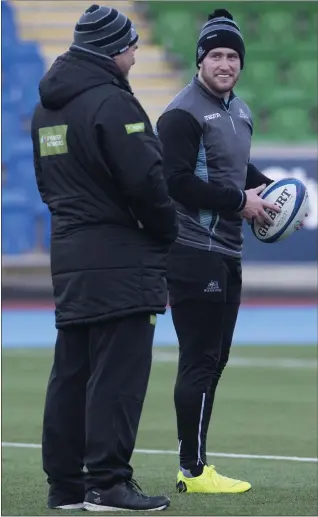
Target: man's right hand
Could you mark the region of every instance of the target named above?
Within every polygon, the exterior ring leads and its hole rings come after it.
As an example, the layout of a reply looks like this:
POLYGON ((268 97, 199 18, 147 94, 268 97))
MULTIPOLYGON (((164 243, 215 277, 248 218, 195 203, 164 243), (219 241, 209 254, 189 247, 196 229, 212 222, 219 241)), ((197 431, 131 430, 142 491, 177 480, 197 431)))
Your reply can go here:
POLYGON ((262 199, 259 195, 267 186, 264 184, 256 188, 245 191, 246 195, 246 203, 244 208, 241 212, 242 216, 250 222, 254 219, 261 225, 265 223, 272 225, 273 223, 272 219, 268 215, 265 210, 265 207, 273 211, 280 212, 280 208, 277 206, 266 201, 262 199))

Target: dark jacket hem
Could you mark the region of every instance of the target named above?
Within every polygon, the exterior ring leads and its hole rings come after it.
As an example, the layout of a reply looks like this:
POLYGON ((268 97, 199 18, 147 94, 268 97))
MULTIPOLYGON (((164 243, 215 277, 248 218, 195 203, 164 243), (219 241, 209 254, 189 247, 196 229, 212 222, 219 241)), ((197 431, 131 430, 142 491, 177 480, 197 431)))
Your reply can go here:
POLYGON ((108 313, 96 316, 77 318, 61 321, 56 320, 56 329, 64 329, 71 326, 78 325, 89 325, 94 323, 98 323, 115 319, 120 319, 131 316, 135 314, 147 313, 152 314, 165 314, 166 310, 166 307, 148 307, 140 307, 128 309, 121 311, 116 311, 112 313, 108 313))

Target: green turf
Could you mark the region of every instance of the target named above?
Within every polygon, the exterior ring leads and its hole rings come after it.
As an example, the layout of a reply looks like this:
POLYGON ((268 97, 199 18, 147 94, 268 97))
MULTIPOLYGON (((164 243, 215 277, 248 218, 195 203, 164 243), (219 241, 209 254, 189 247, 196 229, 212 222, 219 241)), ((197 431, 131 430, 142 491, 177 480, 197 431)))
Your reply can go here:
MULTIPOLYGON (((217 452, 263 455, 280 455, 306 457, 315 457, 317 453, 317 370, 312 367, 317 357, 315 347, 238 347, 233 349, 232 358, 266 360, 266 366, 229 366, 226 370, 218 391, 208 449, 217 452), (290 367, 276 367, 282 359, 304 360, 297 368, 297 362, 290 367)), ((149 493, 166 493, 171 496, 171 508, 164 513, 171 515, 317 515, 318 506, 317 485, 317 464, 311 463, 250 459, 212 458, 220 472, 251 481, 253 488, 249 493, 235 496, 208 496, 184 494, 178 496, 173 489, 178 463, 175 455, 136 454, 132 457, 136 478, 149 493)), ((52 355, 52 350, 5 350, 3 351, 2 434, 2 441, 40 443, 43 406, 46 386, 52 355)), ((2 483, 2 515, 54 515, 52 511, 46 510, 46 481, 41 469, 41 455, 39 449, 23 449, 3 448, 2 483)), ((175 362, 154 362, 150 384, 138 435, 137 447, 144 449, 176 450, 175 416, 173 409, 173 388, 176 366, 175 362)), ((165 355, 171 349, 164 349, 165 355)))

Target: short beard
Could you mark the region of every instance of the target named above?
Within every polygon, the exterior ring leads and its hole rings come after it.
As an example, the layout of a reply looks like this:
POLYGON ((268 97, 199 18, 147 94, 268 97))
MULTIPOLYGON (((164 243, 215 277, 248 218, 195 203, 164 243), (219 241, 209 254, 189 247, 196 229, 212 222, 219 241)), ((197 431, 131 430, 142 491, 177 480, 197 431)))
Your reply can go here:
POLYGON ((220 88, 213 84, 213 83, 209 77, 204 74, 202 70, 201 69, 200 74, 199 74, 210 90, 218 96, 222 96, 226 93, 229 93, 235 86, 238 80, 239 76, 235 80, 229 90, 229 87, 220 88))

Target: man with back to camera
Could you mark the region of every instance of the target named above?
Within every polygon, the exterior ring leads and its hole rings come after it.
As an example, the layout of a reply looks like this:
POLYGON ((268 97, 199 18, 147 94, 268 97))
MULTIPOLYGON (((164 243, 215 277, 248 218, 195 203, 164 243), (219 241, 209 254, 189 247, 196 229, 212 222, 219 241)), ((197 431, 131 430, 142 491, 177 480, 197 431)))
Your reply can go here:
POLYGON ((43 467, 48 477, 49 489, 48 504, 50 508, 71 509, 84 508, 93 511, 116 510, 163 510, 171 503, 166 496, 150 497, 145 495, 132 478, 131 459, 150 372, 156 314, 165 312, 167 293, 165 276, 168 251, 177 234, 176 212, 170 200, 163 175, 161 148, 146 114, 130 89, 127 74, 134 63, 138 37, 129 19, 115 9, 92 5, 81 17, 75 28, 74 41, 69 51, 57 59, 40 84, 41 104, 37 107, 33 118, 32 133, 37 184, 43 201, 48 205, 52 216, 51 267, 56 309, 56 326, 58 330, 54 361, 46 396, 42 439, 43 467), (84 464, 88 473, 82 473, 84 464))
POLYGON ((177 418, 180 464, 177 480, 178 492, 241 493, 250 489, 251 485, 247 482, 220 476, 213 467, 207 465, 206 442, 216 388, 228 358, 241 299, 241 282, 242 219, 272 223, 264 208, 279 211, 277 207, 261 199, 258 195, 271 181, 249 162, 253 128, 251 114, 247 106, 234 94, 233 89, 244 65, 245 49, 240 29, 226 9, 217 9, 202 28, 197 46, 196 62, 199 71, 190 84, 174 98, 158 121, 156 130, 163 145, 164 169, 170 194, 176 203, 179 219, 179 235, 169 255, 167 280, 173 320, 179 343, 179 363, 174 395, 177 418))

